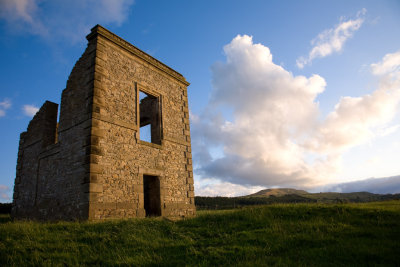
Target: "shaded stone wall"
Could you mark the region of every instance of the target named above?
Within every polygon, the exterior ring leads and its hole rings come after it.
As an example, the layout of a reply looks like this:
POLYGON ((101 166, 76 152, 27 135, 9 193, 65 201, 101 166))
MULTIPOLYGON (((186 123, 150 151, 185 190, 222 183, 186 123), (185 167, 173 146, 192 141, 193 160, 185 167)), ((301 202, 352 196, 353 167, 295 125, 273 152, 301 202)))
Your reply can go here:
POLYGON ((60 119, 58 129, 58 142, 60 147, 60 151, 58 159, 60 163, 58 170, 58 176, 53 176, 56 188, 57 186, 60 202, 56 219, 88 219, 89 201, 89 183, 88 179, 90 171, 90 163, 88 159, 90 154, 92 123, 93 93, 94 74, 96 45, 94 42, 89 42, 85 51, 74 67, 68 79, 66 88, 62 93, 60 112, 60 119))
POLYGON ((98 219, 111 218, 146 217, 143 175, 157 176, 159 181, 159 189, 151 191, 159 192, 161 216, 174 217, 190 216, 195 214, 187 89, 188 84, 183 76, 100 26, 96 26, 88 36, 88 47, 73 69, 62 95, 57 140, 56 144, 57 114, 57 104, 46 102, 32 120, 26 132, 21 135, 14 192, 13 213, 14 218, 57 219, 98 219), (151 143, 140 140, 140 113, 150 108, 145 105, 139 110, 139 91, 144 92, 154 97, 151 104, 160 110, 149 119, 152 126, 156 124, 160 127, 151 129, 157 138, 157 143, 151 143))
POLYGON ((92 102, 95 52, 96 44, 90 42, 84 53, 75 65, 67 82, 67 86, 62 93, 60 115, 60 121, 57 126, 57 119, 58 105, 47 101, 31 121, 26 132, 22 133, 20 142, 17 167, 12 214, 14 218, 24 219, 56 220, 63 219, 88 219, 89 197, 87 179, 90 166, 87 160, 87 147, 90 146, 92 102))
POLYGON ((26 132, 21 133, 20 138, 16 175, 14 190, 13 216, 24 218, 35 217, 38 212, 38 204, 41 200, 41 196, 38 191, 43 183, 39 177, 41 160, 45 155, 46 148, 54 149, 52 146, 55 142, 57 119, 58 105, 47 100, 34 117, 29 124, 26 132))

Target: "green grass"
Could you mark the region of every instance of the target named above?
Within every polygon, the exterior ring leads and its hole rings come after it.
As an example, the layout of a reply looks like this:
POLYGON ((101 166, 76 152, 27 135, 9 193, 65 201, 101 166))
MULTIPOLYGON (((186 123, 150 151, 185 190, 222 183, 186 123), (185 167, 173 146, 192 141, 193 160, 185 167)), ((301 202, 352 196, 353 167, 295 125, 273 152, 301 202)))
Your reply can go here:
POLYGON ((248 208, 237 210, 211 211, 200 211, 196 218, 173 222, 159 218, 153 219, 112 220, 103 222, 72 223, 68 222, 52 223, 22 222, 12 222, 7 215, 0 216, 0 266, 23 266, 28 265, 51 266, 103 265, 178 266, 264 266, 268 265, 295 266, 398 266, 400 262, 400 201, 351 204, 281 204, 248 208))

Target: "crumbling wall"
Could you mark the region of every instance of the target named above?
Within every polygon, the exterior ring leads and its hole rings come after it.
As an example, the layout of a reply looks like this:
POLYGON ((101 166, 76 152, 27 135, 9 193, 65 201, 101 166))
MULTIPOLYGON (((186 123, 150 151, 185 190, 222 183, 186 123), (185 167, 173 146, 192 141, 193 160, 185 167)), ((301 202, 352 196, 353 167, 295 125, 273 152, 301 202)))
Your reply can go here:
POLYGON ((90 148, 93 83, 95 44, 90 42, 84 53, 75 65, 68 80, 66 89, 62 93, 60 117, 60 121, 57 126, 57 119, 58 105, 47 101, 31 121, 26 132, 21 134, 17 166, 17 172, 14 189, 14 197, 12 214, 15 219, 61 220, 87 219, 89 206, 89 187, 88 180, 90 164, 88 158, 90 154, 90 148))
POLYGON ((51 149, 55 142, 56 136, 56 132, 58 105, 52 102, 46 101, 33 118, 29 124, 26 132, 21 133, 18 154, 16 176, 14 188, 14 197, 12 212, 13 216, 19 218, 28 218, 35 217, 38 213, 38 203, 40 203, 41 195, 37 193, 41 189, 42 181, 40 175, 40 161, 47 148, 51 149))

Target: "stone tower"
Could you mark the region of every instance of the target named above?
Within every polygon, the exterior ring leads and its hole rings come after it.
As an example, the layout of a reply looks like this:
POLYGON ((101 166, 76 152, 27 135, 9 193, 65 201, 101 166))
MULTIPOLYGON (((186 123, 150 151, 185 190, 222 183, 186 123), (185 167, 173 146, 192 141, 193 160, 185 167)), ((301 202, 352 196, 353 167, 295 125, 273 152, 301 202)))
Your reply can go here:
POLYGON ((163 216, 173 218, 195 215, 193 178, 187 88, 189 84, 182 75, 162 63, 101 26, 96 25, 87 37, 88 43, 86 50, 75 65, 68 79, 66 88, 62 93, 59 122, 57 122, 58 105, 47 100, 30 122, 27 131, 21 134, 19 148, 13 200, 12 216, 17 219, 62 220, 99 220, 107 218, 120 218, 154 216, 163 216))

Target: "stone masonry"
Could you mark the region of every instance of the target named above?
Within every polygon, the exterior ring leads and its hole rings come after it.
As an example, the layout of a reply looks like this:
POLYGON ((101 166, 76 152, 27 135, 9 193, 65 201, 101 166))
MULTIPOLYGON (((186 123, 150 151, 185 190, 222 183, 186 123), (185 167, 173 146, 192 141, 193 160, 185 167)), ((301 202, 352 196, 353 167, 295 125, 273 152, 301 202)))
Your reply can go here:
POLYGON ((31 121, 26 131, 20 135, 17 168, 14 190, 12 216, 17 219, 56 220, 100 220, 108 218, 124 218, 154 216, 161 216, 173 218, 195 215, 193 178, 187 88, 189 84, 182 75, 137 48, 101 26, 97 24, 87 37, 88 43, 87 48, 72 70, 66 86, 62 93, 59 122, 57 122, 58 104, 46 101, 31 121))

